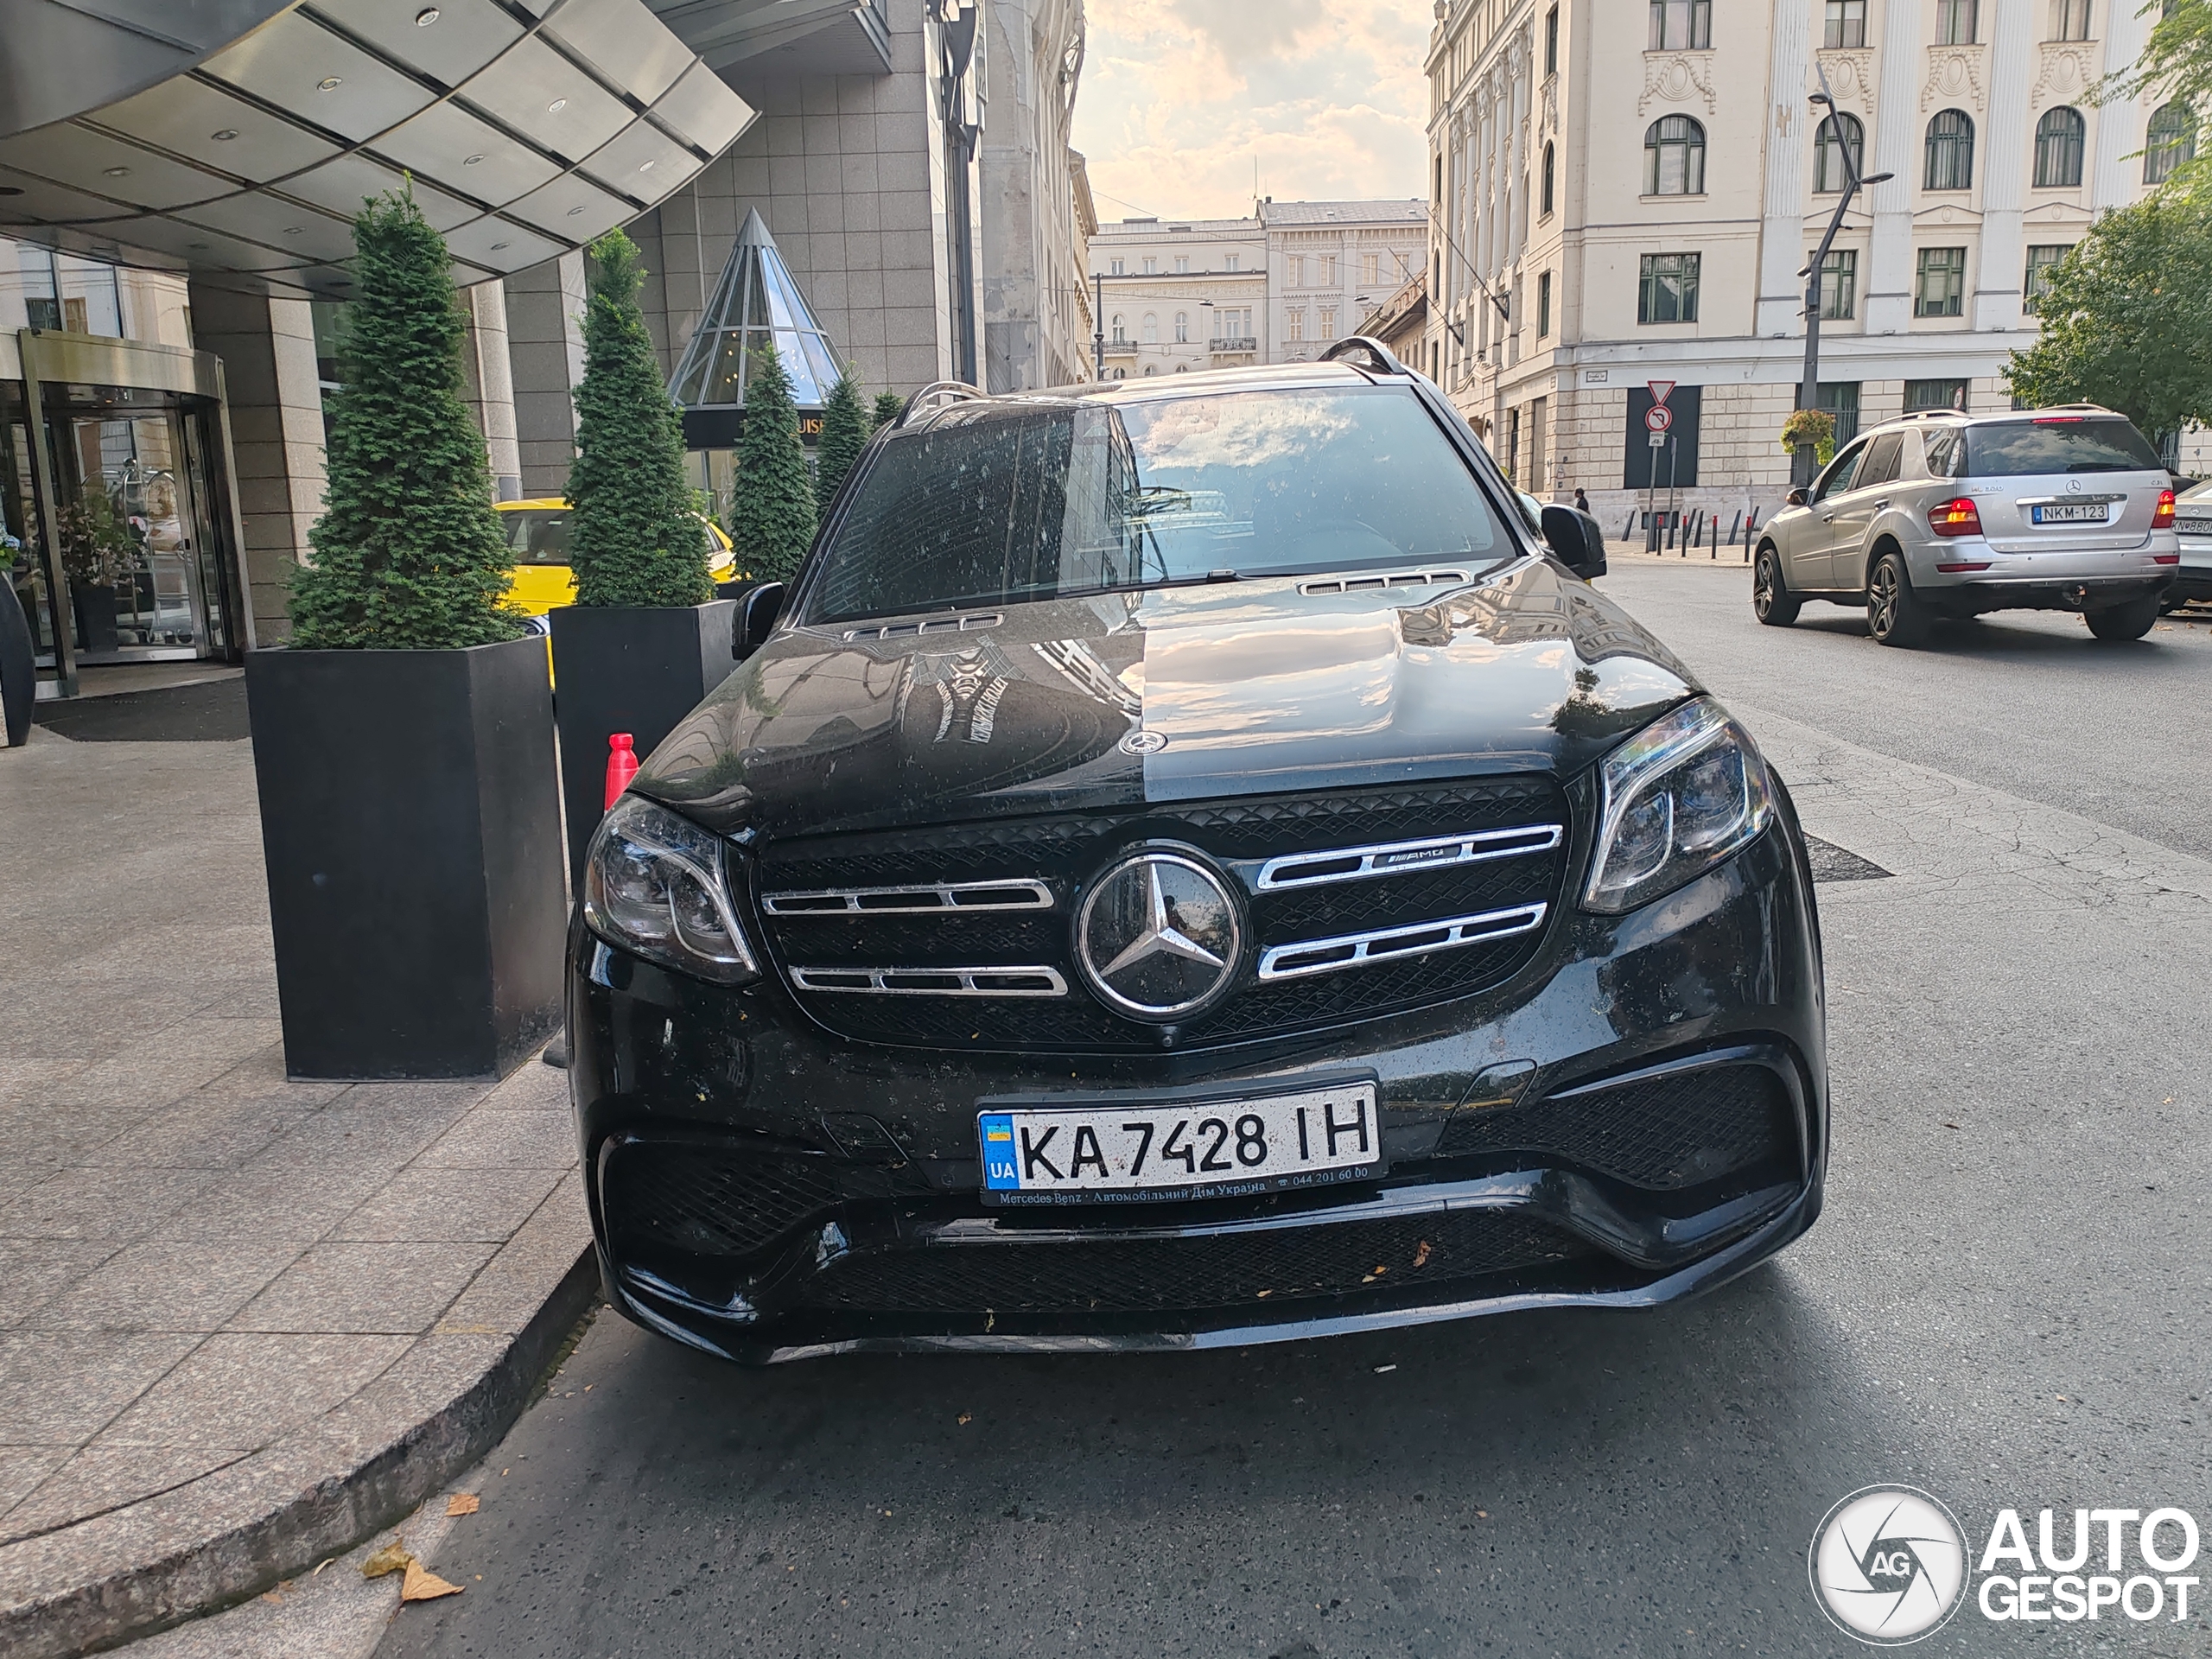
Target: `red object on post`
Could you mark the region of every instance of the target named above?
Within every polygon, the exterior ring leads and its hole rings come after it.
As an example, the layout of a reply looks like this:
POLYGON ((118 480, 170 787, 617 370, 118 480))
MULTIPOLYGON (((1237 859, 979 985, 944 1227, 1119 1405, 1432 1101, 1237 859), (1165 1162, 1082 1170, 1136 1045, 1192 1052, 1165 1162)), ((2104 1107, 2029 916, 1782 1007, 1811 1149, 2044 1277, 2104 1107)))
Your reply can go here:
POLYGON ((611 810, 639 772, 632 734, 618 732, 608 736, 609 753, 607 766, 604 810, 611 810))

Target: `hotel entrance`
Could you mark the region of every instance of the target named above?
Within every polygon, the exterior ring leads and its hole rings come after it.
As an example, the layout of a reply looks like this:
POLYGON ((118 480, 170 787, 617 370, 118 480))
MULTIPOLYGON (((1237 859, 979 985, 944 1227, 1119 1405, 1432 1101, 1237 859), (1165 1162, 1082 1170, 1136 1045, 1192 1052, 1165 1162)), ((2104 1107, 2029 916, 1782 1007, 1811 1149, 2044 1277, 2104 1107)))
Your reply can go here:
POLYGON ((246 644, 219 363, 206 353, 27 329, 15 338, 24 374, 14 385, 0 380, 0 537, 16 544, 8 574, 30 625, 44 696, 76 696, 78 671, 90 666, 209 659, 238 661, 246 644))

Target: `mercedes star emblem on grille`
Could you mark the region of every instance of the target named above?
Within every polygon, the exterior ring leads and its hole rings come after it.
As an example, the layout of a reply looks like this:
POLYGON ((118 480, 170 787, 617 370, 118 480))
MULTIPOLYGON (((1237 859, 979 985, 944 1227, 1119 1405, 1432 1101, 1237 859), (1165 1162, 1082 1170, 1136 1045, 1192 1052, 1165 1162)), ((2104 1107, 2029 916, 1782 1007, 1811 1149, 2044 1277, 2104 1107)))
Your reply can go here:
POLYGON ((1103 872, 1083 902, 1075 923, 1075 959, 1085 980, 1112 1008, 1132 1018, 1153 1021, 1192 1017, 1224 994, 1236 976, 1243 950, 1244 930, 1239 906, 1224 877, 1192 855, 1151 848, 1129 854, 1103 872))

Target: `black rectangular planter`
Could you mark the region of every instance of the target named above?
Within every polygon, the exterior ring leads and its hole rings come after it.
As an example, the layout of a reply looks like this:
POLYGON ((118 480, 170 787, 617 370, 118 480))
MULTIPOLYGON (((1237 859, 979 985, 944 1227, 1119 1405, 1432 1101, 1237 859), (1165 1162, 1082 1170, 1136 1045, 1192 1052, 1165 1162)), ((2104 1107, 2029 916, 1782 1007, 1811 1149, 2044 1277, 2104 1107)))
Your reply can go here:
POLYGON ((247 655, 246 673, 288 1074, 301 1078, 436 1078, 502 1075, 531 1054, 559 1026, 564 929, 559 811, 544 645, 537 636, 461 651, 257 651, 247 655))
POLYGON ((571 887, 580 892, 583 858, 603 812, 610 735, 629 732, 640 761, 736 666, 732 649, 736 603, 719 599, 697 607, 557 607, 550 612, 571 887))

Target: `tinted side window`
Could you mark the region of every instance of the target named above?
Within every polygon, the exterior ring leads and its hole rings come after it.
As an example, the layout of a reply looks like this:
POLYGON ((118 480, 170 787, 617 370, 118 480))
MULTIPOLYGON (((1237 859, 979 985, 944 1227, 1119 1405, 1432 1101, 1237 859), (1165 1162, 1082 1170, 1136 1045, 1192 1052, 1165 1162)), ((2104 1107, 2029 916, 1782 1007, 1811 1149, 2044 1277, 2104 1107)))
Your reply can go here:
POLYGON ((1960 453, 1959 437, 1955 430, 1929 431, 1925 440, 1925 465, 1930 477, 1945 478, 1954 476, 1960 453))
POLYGON ((1896 479, 1904 435, 1899 432, 1889 432, 1874 436, 1852 486, 1855 488, 1867 487, 1888 482, 1896 479))
POLYGON ((1867 442, 1862 441, 1845 451, 1832 462, 1827 473, 1817 481, 1812 499, 1816 501, 1824 499, 1852 486, 1853 474, 1866 452, 1867 442))
POLYGON ((2164 470, 2158 456, 2133 425, 2123 418, 2044 417, 2031 421, 1973 427, 1966 434, 1966 467, 1961 476, 1993 477, 2164 470))

